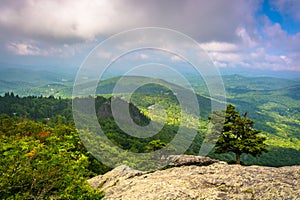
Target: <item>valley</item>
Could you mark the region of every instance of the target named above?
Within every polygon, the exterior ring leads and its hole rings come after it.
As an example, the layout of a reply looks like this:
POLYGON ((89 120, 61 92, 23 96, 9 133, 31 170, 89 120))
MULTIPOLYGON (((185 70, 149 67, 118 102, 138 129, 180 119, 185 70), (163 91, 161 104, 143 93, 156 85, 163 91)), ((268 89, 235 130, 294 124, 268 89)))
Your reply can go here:
MULTIPOLYGON (((255 121, 255 129, 262 130, 263 135, 267 136, 267 143, 270 148, 270 152, 262 155, 261 157, 255 158, 248 155, 242 155, 243 162, 248 165, 253 164, 273 166, 295 165, 300 163, 300 112, 299 103, 300 79, 283 79, 271 77, 246 77, 238 75, 227 75, 223 77, 226 93, 227 102, 235 105, 240 113, 248 112, 248 116, 255 121)), ((11 76, 33 73, 32 79, 23 79, 24 83, 20 83, 14 79, 10 80, 9 76, 2 78, 0 87, 3 95, 8 92, 12 93, 19 98, 24 99, 19 102, 5 101, 5 97, 1 97, 6 103, 1 102, 1 113, 11 115, 14 113, 21 116, 28 116, 34 120, 44 120, 48 118, 60 116, 67 121, 72 121, 71 99, 73 82, 72 79, 61 79, 68 76, 54 74, 50 76, 43 76, 43 71, 22 73, 15 71, 11 71, 11 76), (56 114, 50 113, 45 102, 49 97, 53 98, 54 105, 58 104, 62 104, 56 114), (23 102, 36 101, 37 103, 36 107, 30 107, 31 103, 25 103, 23 102), (46 111, 49 112, 41 117, 34 117, 46 111), (22 98, 24 96, 33 96, 29 101, 30 97, 22 98), (7 88, 7 83, 11 86, 7 88)), ((167 125, 173 131, 167 131, 170 136, 161 136, 156 138, 168 143, 176 131, 176 126, 180 126, 181 117, 188 119, 193 123, 198 118, 187 112, 183 112, 183 116, 179 116, 181 111, 176 95, 168 88, 157 84, 149 84, 137 89, 130 99, 130 100, 144 115, 157 122, 167 125), (167 117, 164 122, 164 111, 160 109, 153 109, 156 103, 166 110, 167 117)), ((197 154, 207 130, 208 118, 211 111, 211 99, 203 80, 197 80, 190 74, 188 78, 192 86, 196 92, 201 112, 201 119, 198 123, 199 128, 198 130, 199 134, 186 153, 191 154, 197 154)), ((97 95, 109 98, 119 77, 116 77, 102 81, 97 88, 97 95)), ((233 155, 229 154, 217 155, 212 152, 208 156, 223 160, 233 160, 233 155)), ((125 83, 129 85, 139 84, 139 78, 135 77, 132 80, 128 79, 125 83)), ((115 95, 126 99, 127 94, 125 90, 123 92, 115 95)), ((194 126, 188 123, 181 125, 188 129, 194 126)), ((122 147, 133 148, 131 145, 126 145, 126 141, 123 141, 122 147)), ((179 90, 183 88, 179 86, 171 85, 179 90)), ((114 141, 118 142, 118 136, 114 135, 114 141)), ((135 149, 143 149, 143 148, 135 146, 135 149)), ((147 140, 145 144, 151 140, 147 140)))

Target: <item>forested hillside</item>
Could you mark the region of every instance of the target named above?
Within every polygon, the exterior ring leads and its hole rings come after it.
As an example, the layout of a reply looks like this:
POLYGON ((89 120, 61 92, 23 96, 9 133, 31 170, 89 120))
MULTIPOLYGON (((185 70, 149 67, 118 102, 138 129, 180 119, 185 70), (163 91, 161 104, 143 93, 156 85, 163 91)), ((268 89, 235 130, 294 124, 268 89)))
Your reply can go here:
MULTIPOLYGON (((132 108, 131 113, 135 122, 145 124, 149 123, 149 118, 162 124, 160 117, 160 111, 156 112, 149 112, 149 108, 154 102, 158 103, 166 108, 168 115, 165 124, 160 132, 154 136, 144 139, 140 138, 136 138, 125 133, 117 126, 112 117, 109 105, 111 98, 97 97, 95 102, 98 113, 99 122, 108 137, 115 145, 133 152, 146 152, 149 150, 147 146, 152 140, 159 140, 164 143, 170 142, 175 135, 180 124, 179 107, 175 100, 171 100, 175 97, 172 95, 145 95, 137 94, 132 97, 133 102, 140 101, 139 109, 132 104, 130 104, 132 108), (101 117, 100 113, 104 114, 101 117)), ((74 127, 74 123, 72 118, 71 103, 71 99, 58 99, 51 96, 49 97, 20 97, 11 93, 6 93, 6 95, 0 98, 0 110, 1 114, 5 114, 9 119, 17 119, 22 121, 33 120, 48 126, 54 127, 58 124, 62 124, 74 127)), ((297 138, 295 139, 282 136, 278 141, 277 136, 265 131, 263 134, 267 136, 270 151, 257 158, 246 155, 242 155, 242 162, 245 164, 255 164, 273 166, 279 166, 300 164, 300 152, 297 138), (290 147, 286 145, 291 144, 290 147)), ((196 137, 189 148, 185 153, 192 154, 198 154, 206 130, 207 122, 207 118, 199 122, 200 128, 196 137)), ((218 155, 211 152, 210 157, 226 160, 234 160, 234 156, 230 154, 224 154, 218 155)), ((189 130, 189 125, 185 123, 185 128, 189 130)))
MULTIPOLYGON (((245 154, 241 156, 242 163, 249 165, 255 164, 271 166, 300 165, 300 124, 299 119, 300 115, 299 104, 299 80, 290 80, 274 78, 250 78, 239 76, 225 76, 224 81, 228 102, 234 104, 240 113, 248 112, 249 117, 254 120, 256 129, 261 130, 263 135, 267 136, 268 152, 257 158, 245 154)), ((99 123, 105 132, 106 136, 117 146, 128 151, 140 153, 147 152, 156 145, 167 144, 173 139, 177 132, 179 126, 183 126, 188 132, 191 126, 187 123, 181 124, 180 106, 175 93, 168 88, 159 84, 148 84, 138 88, 130 99, 131 114, 135 122, 141 125, 145 125, 152 121, 163 124, 161 131, 154 136, 147 138, 136 138, 126 133, 119 128, 112 117, 110 107, 111 93, 116 83, 121 77, 101 81, 97 89, 98 96, 95 102, 99 123), (166 110, 166 121, 163 117, 164 113, 157 104, 166 110)), ((71 97, 71 82, 54 83, 58 79, 54 76, 45 80, 46 86, 29 87, 20 94, 16 92, 24 89, 16 85, 17 89, 10 90, 15 92, 6 92, 0 98, 0 114, 10 121, 37 123, 54 128, 58 125, 63 125, 71 127, 75 131, 72 113, 72 99, 63 97, 71 97), (24 96, 28 90, 32 90, 31 96, 24 96)), ((201 112, 201 116, 198 133, 185 153, 197 155, 207 131, 208 117, 211 111, 211 102, 203 81, 188 77, 195 89, 201 112)), ((234 154, 216 154, 212 151, 208 156, 227 161, 234 160, 234 154)), ((143 79, 130 79, 125 83, 131 85, 138 84, 143 79)), ((183 112, 184 117, 192 121, 196 118, 189 113, 183 112)), ((124 93, 116 94, 120 100, 127 95, 125 90, 124 93)), ((178 90, 183 89, 179 86, 171 85, 178 90)), ((99 168, 104 172, 106 168, 99 168)), ((28 82, 27 85, 32 85, 33 83, 28 82)))

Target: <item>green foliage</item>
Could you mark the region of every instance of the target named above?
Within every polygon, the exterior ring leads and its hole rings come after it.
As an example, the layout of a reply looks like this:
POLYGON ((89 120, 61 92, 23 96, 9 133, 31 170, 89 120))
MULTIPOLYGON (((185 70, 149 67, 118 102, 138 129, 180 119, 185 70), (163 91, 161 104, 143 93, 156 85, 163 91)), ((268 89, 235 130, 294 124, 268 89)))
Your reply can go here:
MULTIPOLYGON (((253 128, 263 130, 263 134, 267 136, 266 144, 270 145, 270 152, 254 159, 250 155, 246 161, 242 154, 242 159, 245 164, 255 164, 275 166, 279 166, 299 164, 300 162, 298 154, 300 153, 299 139, 299 103, 293 98, 297 99, 297 95, 291 98, 287 95, 282 97, 284 91, 273 86, 267 91, 261 79, 261 83, 254 85, 249 83, 249 89, 243 84, 243 91, 237 92, 233 94, 229 90, 228 100, 235 103, 238 110, 251 111, 248 116, 256 122, 253 128)), ((141 124, 147 124, 147 120, 151 117, 152 122, 164 124, 163 128, 159 133, 152 137, 148 138, 137 138, 130 135, 121 130, 114 121, 112 117, 99 119, 100 124, 108 138, 117 146, 128 151, 138 153, 148 151, 146 147, 151 140, 160 140, 165 143, 169 143, 173 139, 177 132, 179 126, 190 129, 195 121, 196 117, 185 111, 181 114, 180 105, 174 94, 166 88, 154 84, 139 88, 130 98, 133 104, 138 106, 138 109, 134 108, 131 114, 135 113, 132 119, 139 124, 139 115, 143 123, 141 124), (154 104, 158 104, 166 110, 167 118, 165 122, 163 118, 163 113, 161 109, 155 109, 154 104), (187 123, 181 123, 183 117, 187 119, 187 123)), ((47 132, 49 127, 55 128, 58 124, 72 126, 73 123, 71 105, 71 100, 48 97, 35 96, 21 97, 13 93, 6 93, 4 97, 0 97, 0 113, 11 116, 14 120, 19 122, 19 128, 14 124, 5 119, 1 120, 3 132, 10 132, 16 134, 13 130, 18 129, 19 133, 26 134, 29 125, 25 123, 20 123, 26 119, 30 119, 41 122, 35 129, 47 132)), ((217 140, 213 132, 207 132, 207 120, 201 120, 199 123, 199 131, 191 145, 185 153, 198 155, 204 136, 213 140, 217 140)), ((86 154, 90 163, 88 169, 96 174, 102 174, 110 169, 106 166, 94 159, 90 153, 86 154)), ((204 97, 198 96, 202 119, 206 119, 210 108, 210 100, 204 97)), ((236 159, 230 154, 215 154, 211 153, 209 156, 219 159, 227 160, 236 159)), ((95 107, 98 112, 101 107, 109 99, 99 96, 96 99, 95 107)), ((245 81, 240 79, 236 82, 224 81, 232 88, 237 87, 237 83, 245 81)), ((297 87, 291 87, 292 82, 291 80, 288 86, 293 92, 297 91, 297 87)), ((108 85, 115 81, 112 79, 105 82, 108 85)), ((120 97, 124 96, 127 94, 120 94, 120 97)), ((284 94, 289 93, 287 90, 284 94)))
MULTIPOLYGON (((261 132, 253 128, 254 123, 251 119, 247 118, 247 113, 245 113, 242 118, 236 110, 235 112, 235 107, 229 103, 226 110, 224 126, 221 134, 218 140, 217 140, 215 152, 220 153, 232 152, 236 154, 236 163, 240 165, 240 155, 243 153, 250 154, 253 156, 258 156, 262 154, 262 152, 267 152, 265 141, 267 139, 263 136, 258 134, 261 132)), ((218 122, 217 124, 214 126, 218 126, 218 122)))
POLYGON ((24 121, 17 121, 11 118, 5 117, 1 117, 0 136, 0 171, 2 176, 0 178, 0 196, 5 199, 42 199, 55 198, 70 199, 98 199, 104 196, 102 192, 92 189, 86 182, 87 178, 95 174, 89 168, 90 163, 88 154, 83 147, 74 128, 66 125, 58 125, 53 128, 41 123, 28 120, 24 121))
POLYGON ((153 141, 158 140, 166 144, 170 142, 174 137, 176 135, 177 127, 172 126, 170 125, 166 125, 155 135, 151 137, 145 138, 140 138, 134 137, 126 133, 119 128, 114 120, 110 119, 103 119, 99 120, 99 122, 103 131, 110 141, 115 145, 123 149, 128 150, 132 152, 139 153, 143 153, 148 151, 149 150, 147 146, 149 142, 153 141))
POLYGON ((166 146, 166 143, 162 142, 159 140, 151 140, 153 141, 149 142, 146 148, 150 151, 155 151, 160 149, 166 146))
POLYGON ((15 96, 14 93, 7 93, 2 97, 0 96, 0 114, 6 114, 10 116, 16 116, 46 123, 54 125, 58 121, 65 124, 72 122, 71 99, 65 99, 55 98, 52 96, 46 97, 38 96, 40 97, 33 96, 23 97, 15 96))
MULTIPOLYGON (((290 148, 285 147, 285 148, 274 146, 268 146, 268 148, 269 152, 265 153, 262 153, 262 155, 258 157, 251 156, 250 154, 242 154, 241 157, 241 164, 246 165, 257 165, 266 166, 279 167, 284 166, 299 165, 300 161, 300 151, 290 148)), ((230 163, 236 163, 236 158, 234 154, 235 153, 228 153, 218 154, 211 152, 208 156, 215 159, 226 161, 230 163)))

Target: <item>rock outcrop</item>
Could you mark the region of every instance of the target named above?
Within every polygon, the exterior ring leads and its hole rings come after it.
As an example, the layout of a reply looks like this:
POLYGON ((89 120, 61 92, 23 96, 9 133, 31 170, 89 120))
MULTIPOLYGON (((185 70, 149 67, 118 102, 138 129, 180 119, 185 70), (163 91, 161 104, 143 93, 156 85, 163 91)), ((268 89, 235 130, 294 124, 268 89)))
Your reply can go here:
POLYGON ((125 165, 123 165, 118 167, 117 167, 111 171, 110 171, 103 175, 97 176, 88 180, 88 183, 94 188, 98 188, 104 191, 114 186, 119 182, 126 180, 139 175, 141 175, 147 173, 142 171, 132 169, 129 167, 125 165))
POLYGON ((193 165, 202 166, 206 166, 210 165, 214 163, 219 163, 222 161, 215 160, 208 157, 199 156, 187 155, 172 155, 167 158, 168 167, 169 166, 173 166, 175 167, 193 165))
POLYGON ((123 120, 127 121, 128 120, 128 116, 125 109, 123 108, 129 108, 130 115, 134 122, 140 125, 144 125, 149 123, 150 119, 143 114, 141 112, 134 104, 130 103, 127 102, 118 97, 114 98, 108 98, 110 99, 105 100, 98 98, 99 104, 101 104, 101 105, 97 110, 97 116, 100 118, 112 118, 114 117, 112 113, 111 106, 112 103, 114 103, 115 109, 118 110, 118 120, 123 121, 123 120))
POLYGON ((277 168, 257 166, 252 166, 230 165, 203 157, 202 158, 204 166, 200 166, 200 161, 195 165, 189 165, 195 162, 189 162, 189 160, 201 160, 201 157, 193 158, 188 156, 179 158, 175 156, 174 161, 187 159, 187 166, 182 162, 173 166, 180 166, 163 170, 159 170, 151 173, 133 170, 126 166, 121 166, 103 175, 92 178, 88 182, 94 187, 104 191, 105 195, 104 199, 269 199, 300 199, 300 166, 294 166, 277 168), (209 166, 209 162, 212 162, 209 166))

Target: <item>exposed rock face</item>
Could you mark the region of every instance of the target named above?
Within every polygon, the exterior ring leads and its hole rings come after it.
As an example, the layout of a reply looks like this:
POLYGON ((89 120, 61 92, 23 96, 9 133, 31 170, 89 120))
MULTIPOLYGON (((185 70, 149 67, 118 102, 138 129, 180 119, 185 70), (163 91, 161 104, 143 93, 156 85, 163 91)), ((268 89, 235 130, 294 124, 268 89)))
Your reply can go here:
POLYGON ((119 182, 124 180, 132 178, 132 177, 144 174, 146 173, 144 172, 132 169, 129 167, 125 165, 122 165, 110 171, 103 175, 97 176, 88 180, 88 183, 94 188, 102 188, 100 189, 105 191, 105 190, 110 188, 114 186, 119 182))
POLYGON ((220 161, 212 159, 208 157, 199 156, 187 155, 172 155, 168 157, 167 160, 169 166, 173 166, 177 167, 185 165, 185 166, 192 165, 202 166, 206 166, 210 165, 214 163, 219 163, 220 161))
POLYGON ((284 167, 278 168, 255 166, 228 165, 222 162, 216 162, 208 166, 199 166, 193 165, 176 167, 164 170, 156 171, 152 173, 147 173, 131 169, 126 166, 119 167, 103 175, 89 180, 89 182, 92 186, 105 192, 105 199, 269 199, 300 199, 300 166, 284 167))
POLYGON ((126 110, 123 109, 129 107, 129 110, 131 117, 136 124, 143 125, 148 124, 150 121, 150 119, 140 112, 140 111, 134 104, 130 103, 127 102, 117 97, 118 98, 110 98, 104 101, 103 99, 99 99, 99 101, 101 105, 97 110, 97 116, 99 116, 101 118, 113 118, 111 107, 112 102, 113 102, 116 110, 118 110, 119 113, 118 114, 119 120, 126 120, 128 119, 128 115, 126 115, 126 110))

